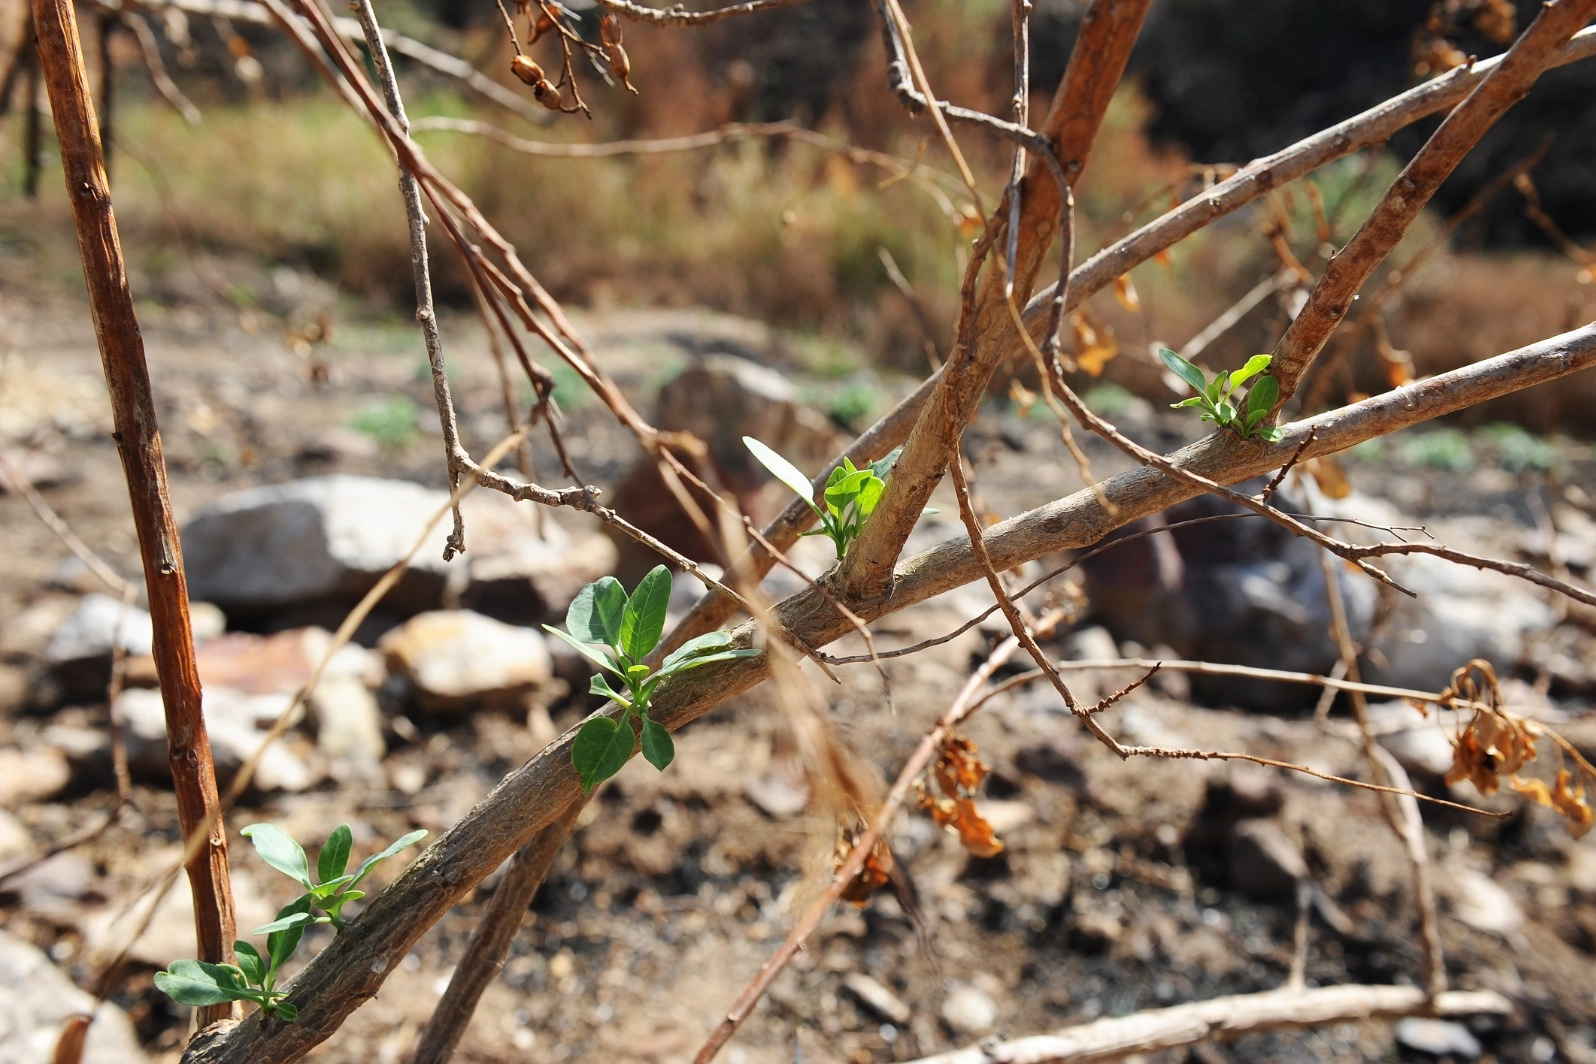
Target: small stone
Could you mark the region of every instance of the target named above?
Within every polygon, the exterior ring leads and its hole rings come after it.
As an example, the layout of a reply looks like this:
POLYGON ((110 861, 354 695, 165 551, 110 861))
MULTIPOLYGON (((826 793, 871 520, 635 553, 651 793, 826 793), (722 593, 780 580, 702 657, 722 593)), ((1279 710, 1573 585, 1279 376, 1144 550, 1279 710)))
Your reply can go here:
POLYGON ((371 691, 357 676, 331 676, 323 679, 309 697, 308 702, 319 749, 331 759, 367 768, 379 765, 386 751, 380 707, 371 691))
POLYGON ((1380 736, 1378 742, 1413 776, 1434 781, 1444 778, 1453 763, 1453 747, 1442 728, 1436 722, 1423 722, 1415 727, 1380 736))
POLYGON ((65 755, 57 749, 37 746, 29 749, 0 748, 0 806, 13 809, 24 804, 46 800, 60 793, 71 780, 71 768, 65 755))
POLYGON ((140 1046, 128 1014, 111 1002, 96 1004, 92 996, 75 986, 37 947, 7 932, 0 931, 0 986, 7 987, 7 1004, 0 1012, 0 1061, 49 1061, 63 1024, 70 1016, 92 1012, 95 1018, 88 1031, 81 1064, 134 1064, 150 1059, 140 1046))
POLYGON ((1510 894, 1487 875, 1470 868, 1453 869, 1440 877, 1440 887, 1452 902, 1453 914, 1461 921, 1476 930, 1497 933, 1507 933, 1520 927, 1524 921, 1523 911, 1510 894))
POLYGON ((749 781, 745 786, 744 792, 748 799, 767 815, 775 819, 782 819, 800 814, 807 806, 810 798, 809 789, 780 772, 771 772, 749 781))
POLYGON ((884 1020, 901 1026, 907 1023, 911 1017, 911 1010, 908 1004, 894 994, 884 985, 868 975, 857 972, 851 972, 844 977, 843 986, 862 1003, 884 1020))
POLYGON ((551 687, 554 665, 545 639, 535 630, 508 625, 465 609, 423 613, 378 641, 392 672, 407 681, 421 709, 437 712, 460 712, 488 708, 517 708, 551 687))
POLYGON ((44 651, 46 664, 56 667, 97 659, 108 660, 118 642, 125 653, 139 655, 150 655, 153 645, 153 622, 148 612, 107 595, 97 593, 84 596, 75 612, 55 631, 44 651))
POLYGON ((997 1004, 988 994, 972 986, 961 985, 955 987, 943 1001, 940 1014, 945 1024, 956 1034, 971 1036, 986 1034, 995 1028, 998 1017, 997 1004))
POLYGON ((1306 863, 1298 847, 1274 821, 1250 819, 1240 821, 1233 826, 1227 839, 1227 855, 1231 884, 1245 894, 1259 900, 1281 900, 1295 896, 1297 883, 1307 875, 1306 863))
POLYGON ((10 812, 0 809, 0 866, 9 865, 16 861, 28 858, 37 851, 31 835, 21 821, 10 812))
POLYGON ((1426 1017, 1407 1017, 1397 1023, 1395 1033, 1397 1042, 1406 1047, 1434 1057, 1448 1056, 1469 1059, 1478 1059, 1483 1051, 1480 1042, 1464 1025, 1451 1021, 1426 1017))

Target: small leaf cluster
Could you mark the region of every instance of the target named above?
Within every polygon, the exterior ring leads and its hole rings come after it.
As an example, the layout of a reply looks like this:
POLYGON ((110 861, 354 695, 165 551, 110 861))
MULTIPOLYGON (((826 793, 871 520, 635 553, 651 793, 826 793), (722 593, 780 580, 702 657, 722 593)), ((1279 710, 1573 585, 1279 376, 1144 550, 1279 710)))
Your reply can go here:
POLYGON ((821 527, 800 534, 804 536, 826 535, 833 541, 839 559, 844 557, 884 493, 886 480, 901 451, 901 447, 862 469, 857 468, 847 456, 828 478, 824 493, 824 510, 812 501, 810 480, 788 460, 757 439, 744 435, 743 442, 764 467, 809 505, 821 522, 821 527))
POLYGON ((292 1023, 299 1013, 276 986, 281 967, 296 950, 307 925, 328 922, 341 931, 347 925, 341 911, 346 904, 364 897, 366 892, 354 888, 382 861, 426 837, 425 829, 411 832, 361 863, 352 874, 346 870, 352 849, 352 832, 347 824, 335 828, 319 851, 314 880, 305 850, 286 833, 272 824, 253 824, 243 830, 265 862, 306 888, 306 892, 279 911, 276 919, 252 932, 267 935, 265 956, 245 940, 233 943, 237 964, 215 964, 192 959, 177 960, 153 977, 157 988, 180 1003, 193 1006, 215 1005, 233 1001, 254 1001, 266 1012, 292 1023))
POLYGON ((1193 388, 1199 394, 1172 405, 1176 409, 1197 406, 1202 407, 1201 419, 1233 430, 1244 439, 1260 438, 1268 442, 1276 442, 1283 436, 1279 428, 1263 424, 1279 397, 1279 384, 1276 378, 1264 374, 1271 364, 1272 356, 1267 354, 1254 355, 1242 368, 1234 371, 1222 371, 1209 381, 1201 369, 1168 348, 1160 348, 1159 355, 1166 367, 1193 388), (1237 402, 1234 393, 1242 384, 1257 377, 1248 393, 1244 407, 1237 402))
POLYGON ((617 579, 608 576, 581 589, 568 610, 564 632, 545 624, 546 631, 568 643, 604 671, 592 676, 590 691, 624 707, 619 719, 596 715, 583 724, 572 746, 572 758, 585 794, 620 771, 631 757, 640 741, 645 758, 661 772, 675 759, 674 745, 668 730, 648 716, 650 701, 660 681, 695 667, 759 654, 757 649, 732 647, 732 635, 723 631, 710 632, 690 640, 669 655, 653 671, 644 661, 662 639, 672 584, 670 571, 661 564, 648 573, 629 596, 617 579), (605 673, 617 676, 626 690, 617 691, 605 673))

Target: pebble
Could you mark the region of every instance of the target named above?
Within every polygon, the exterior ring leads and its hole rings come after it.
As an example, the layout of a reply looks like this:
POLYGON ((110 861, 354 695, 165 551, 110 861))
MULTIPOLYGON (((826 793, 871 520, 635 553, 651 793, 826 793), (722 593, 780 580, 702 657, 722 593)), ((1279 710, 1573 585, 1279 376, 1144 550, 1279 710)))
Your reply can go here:
POLYGON ((472 611, 446 610, 422 613, 378 641, 392 673, 407 681, 420 708, 434 712, 463 712, 488 708, 517 708, 551 687, 554 664, 544 637, 536 630, 509 625, 472 611))
POLYGON ((882 1019, 901 1026, 907 1023, 911 1017, 911 1007, 881 983, 868 975, 858 972, 850 972, 844 977, 843 986, 853 995, 882 1019))
POLYGON ((128 1014, 112 1002, 95 1005, 93 997, 73 984, 39 948, 9 933, 0 930, 0 986, 6 987, 6 1007, 0 1011, 0 1062, 49 1061, 63 1024, 71 1015, 93 1011, 95 1018, 88 1031, 82 1059, 83 1064, 136 1064, 150 1059, 140 1046, 128 1014))
POLYGON ((1397 1042, 1406 1047, 1434 1057, 1450 1056, 1471 1059, 1478 1059, 1483 1051, 1480 1042, 1465 1026, 1457 1022, 1427 1017, 1407 1017, 1397 1022, 1395 1034, 1397 1042))
POLYGON ((71 769, 66 757, 61 751, 45 746, 36 746, 29 749, 0 748, 0 806, 10 808, 51 798, 64 789, 71 780, 71 769))
POLYGON ((1509 893, 1484 873, 1468 868, 1453 868, 1439 877, 1439 884, 1452 903, 1453 915, 1475 930, 1498 933, 1507 933, 1520 927, 1524 921, 1524 912, 1509 893))
POLYGON ((975 987, 967 985, 958 985, 945 997, 940 1010, 941 1019, 956 1034, 971 1036, 986 1034, 995 1028, 998 1017, 997 1004, 989 994, 975 987))

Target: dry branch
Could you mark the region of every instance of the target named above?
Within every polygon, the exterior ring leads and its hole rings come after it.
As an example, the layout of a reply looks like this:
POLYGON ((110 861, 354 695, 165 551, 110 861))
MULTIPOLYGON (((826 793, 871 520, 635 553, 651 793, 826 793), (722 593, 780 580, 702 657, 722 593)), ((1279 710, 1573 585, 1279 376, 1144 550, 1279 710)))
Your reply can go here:
MULTIPOLYGON (((910 531, 955 454, 962 429, 971 420, 995 369, 1018 346, 1007 308, 1011 298, 1022 303, 1030 296, 1044 259, 1059 228, 1068 190, 1059 187, 1050 166, 1037 157, 1014 194, 1022 198, 1019 226, 1022 236, 1012 271, 988 270, 972 305, 963 309, 957 340, 935 388, 915 424, 884 495, 837 576, 837 586, 846 598, 861 602, 880 598, 890 589, 895 561, 910 531)), ((1041 131, 1052 144, 1054 158, 1072 184, 1078 179, 1144 19, 1150 0, 1095 0, 1087 10, 1069 64, 1041 131)), ((995 218, 1007 220, 1007 205, 1000 205, 995 218)))
POLYGON ((1506 999, 1491 991, 1448 992, 1429 1002, 1423 990, 1411 987, 1346 985, 1306 990, 1287 989, 1220 998, 1097 1021, 1052 1034, 979 1045, 915 1060, 913 1064, 1083 1064, 1121 1059, 1126 1056, 1259 1032, 1416 1015, 1455 1016, 1510 1013, 1513 1007, 1506 999))
POLYGON ((668 8, 654 8, 624 0, 597 0, 600 5, 635 20, 661 25, 693 26, 784 7, 794 6, 807 0, 752 0, 719 8, 697 12, 689 11, 684 5, 677 3, 668 8))
MULTIPOLYGON (((192 1050, 185 1060, 244 1064, 296 1060, 335 1031, 347 1015, 373 995, 419 937, 469 890, 537 832, 562 815, 581 794, 570 753, 575 728, 500 782, 496 789, 444 835, 286 988, 301 1014, 295 1024, 268 1024, 253 1015, 224 1037, 192 1050)), ((1359 443, 1504 394, 1596 366, 1596 326, 1591 326, 1287 426, 1279 444, 1246 443, 1219 432, 1172 455, 1179 464, 1227 484, 1249 479, 1285 463, 1311 431, 1315 439, 1304 459, 1345 449, 1359 443)), ((1111 514, 1090 488, 992 526, 984 537, 993 565, 1003 570, 1052 552, 1095 544, 1115 528, 1189 498, 1197 490, 1144 467, 1107 479, 1100 487, 1115 510, 1111 514)), ((957 537, 899 563, 890 596, 854 610, 868 622, 982 577, 966 537, 957 537)), ((673 731, 768 677, 768 662, 761 656, 694 671, 661 685, 654 700, 656 719, 673 731)), ((802 591, 778 605, 777 620, 810 646, 821 646, 854 629, 814 591, 802 591)), ((733 634, 745 646, 757 635, 747 624, 733 634)))
POLYGON ((1407 165, 1349 243, 1333 256, 1307 301, 1275 348, 1271 371, 1280 382, 1279 407, 1291 398, 1302 375, 1350 309, 1359 289, 1400 240, 1445 179, 1507 109, 1520 100, 1575 33, 1584 27, 1596 11, 1596 0, 1551 0, 1498 64, 1456 109, 1452 112, 1407 165))
MULTIPOLYGON (((153 650, 164 709, 170 762, 181 827, 185 834, 204 831, 208 843, 185 863, 193 896, 198 957, 209 962, 231 962, 234 924, 225 835, 217 819, 218 794, 204 717, 189 612, 189 601, 176 523, 167 489, 165 465, 143 345, 128 286, 73 7, 70 0, 34 0, 34 15, 41 67, 51 103, 101 357, 111 401, 115 438, 127 481, 154 628, 153 650)), ((231 1016, 231 1004, 200 1008, 201 1024, 231 1016)))

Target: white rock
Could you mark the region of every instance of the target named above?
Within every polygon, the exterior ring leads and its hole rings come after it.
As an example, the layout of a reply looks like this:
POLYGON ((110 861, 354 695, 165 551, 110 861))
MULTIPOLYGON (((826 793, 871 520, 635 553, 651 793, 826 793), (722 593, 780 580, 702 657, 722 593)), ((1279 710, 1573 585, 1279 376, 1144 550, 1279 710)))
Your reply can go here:
POLYGON ((1407 1017, 1397 1022, 1395 1034, 1398 1043, 1433 1057, 1461 1057, 1465 1059, 1475 1059, 1481 1056, 1482 1046, 1476 1037, 1464 1026, 1458 1022, 1426 1017, 1407 1017))
POLYGON ((44 651, 45 662, 52 666, 103 658, 109 660, 117 643, 128 654, 149 655, 153 647, 153 620, 148 612, 135 606, 125 605, 118 599, 105 594, 96 593, 84 596, 77 609, 54 633, 44 651))
POLYGON ((362 768, 373 767, 380 763, 386 751, 380 707, 371 691, 357 675, 333 675, 323 679, 307 699, 315 728, 318 748, 331 759, 349 763, 362 768))
POLYGON ((36 848, 31 835, 21 821, 11 813, 0 808, 0 866, 30 856, 35 852, 36 848))
POLYGON ((551 685, 554 664, 543 635, 532 629, 508 625, 465 609, 425 612, 384 636, 379 644, 392 672, 408 682, 422 708, 433 711, 462 711, 479 708, 507 708, 521 706, 551 685))
POLYGON ((997 1005, 990 995, 973 986, 961 985, 955 987, 944 1000, 940 1012, 942 1019, 953 1032, 963 1035, 972 1036, 988 1033, 995 1028, 998 1017, 997 1005))
POLYGON ((1440 877, 1440 886, 1452 902, 1454 915, 1462 922, 1477 930, 1502 934, 1515 930, 1524 923, 1523 911, 1509 893, 1483 873, 1469 868, 1451 869, 1440 877))
POLYGON ((0 1064, 32 1064, 50 1059, 64 1021, 73 1014, 93 1012, 95 1018, 88 1032, 82 1060, 85 1064, 133 1064, 150 1059, 140 1046, 131 1022, 124 1011, 110 1002, 96 1007, 92 996, 75 986, 38 947, 0 930, 0 987, 6 987, 6 1007, 0 1010, 0 1064))
MULTIPOLYGON (((261 612, 290 605, 354 600, 371 588, 386 570, 403 559, 446 498, 443 493, 404 481, 337 475, 245 490, 223 497, 201 510, 183 527, 182 538, 191 594, 230 611, 261 612)), ((445 519, 414 558, 384 604, 402 611, 436 606, 445 591, 449 569, 440 554, 449 527, 445 519)), ((455 567, 463 580, 464 564, 455 567)))
POLYGON ((72 776, 67 758, 61 751, 45 746, 36 746, 29 749, 0 748, 0 806, 11 808, 27 803, 45 800, 53 797, 66 787, 72 776))
POLYGON ((850 972, 844 979, 843 986, 870 1009, 883 1019, 900 1026, 907 1024, 911 1017, 910 1006, 876 979, 859 972, 850 972))

